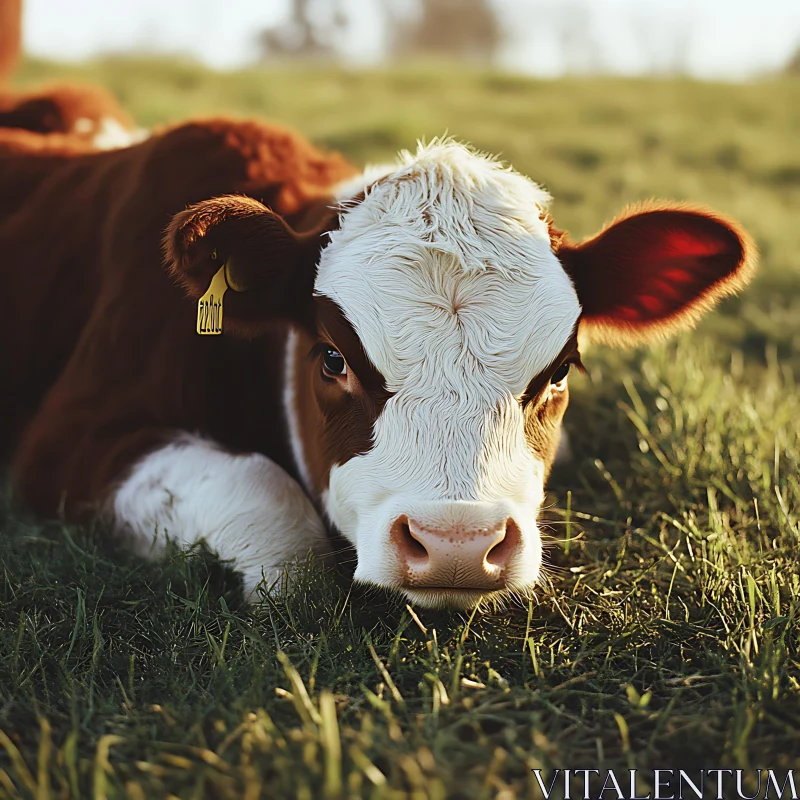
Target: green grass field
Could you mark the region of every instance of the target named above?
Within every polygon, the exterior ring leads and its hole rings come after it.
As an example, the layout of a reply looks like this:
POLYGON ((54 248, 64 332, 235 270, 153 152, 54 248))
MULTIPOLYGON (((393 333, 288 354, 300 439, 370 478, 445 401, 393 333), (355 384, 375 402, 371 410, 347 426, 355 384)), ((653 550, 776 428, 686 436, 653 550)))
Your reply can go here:
POLYGON ((116 60, 75 67, 28 61, 18 75, 19 86, 72 77, 107 84, 143 126, 216 113, 269 117, 304 130, 313 140, 361 161, 389 158, 395 150, 447 131, 509 161, 553 192, 555 222, 578 236, 590 234, 628 202, 653 196, 705 202, 741 220, 753 233, 763 254, 757 279, 741 297, 727 301, 692 333, 644 352, 593 349, 584 356, 589 377, 574 377, 567 421, 576 458, 550 481, 548 584, 530 606, 473 616, 415 610, 375 592, 353 589, 344 574, 302 575, 292 595, 244 606, 236 576, 207 553, 178 553, 153 563, 104 547, 100 532, 32 522, 2 503, 0 531, 0 797, 503 798, 538 796, 532 768, 800 768, 800 342, 800 78, 735 85, 659 80, 585 79, 546 81, 430 67, 366 73, 330 69, 253 71, 222 75, 174 62, 116 60))

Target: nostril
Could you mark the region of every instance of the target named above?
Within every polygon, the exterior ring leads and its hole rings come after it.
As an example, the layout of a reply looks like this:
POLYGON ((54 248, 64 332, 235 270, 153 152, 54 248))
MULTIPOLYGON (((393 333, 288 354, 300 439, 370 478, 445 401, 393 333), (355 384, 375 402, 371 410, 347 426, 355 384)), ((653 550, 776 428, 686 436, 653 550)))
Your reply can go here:
POLYGON ((504 537, 487 553, 486 558, 487 563, 493 566, 504 567, 513 553, 519 546, 521 539, 521 533, 517 523, 510 518, 506 521, 504 537))
POLYGON ((404 516, 399 518, 394 522, 389 536, 397 548, 401 558, 408 562, 420 562, 429 560, 429 553, 425 547, 414 535, 409 525, 407 517, 404 516))

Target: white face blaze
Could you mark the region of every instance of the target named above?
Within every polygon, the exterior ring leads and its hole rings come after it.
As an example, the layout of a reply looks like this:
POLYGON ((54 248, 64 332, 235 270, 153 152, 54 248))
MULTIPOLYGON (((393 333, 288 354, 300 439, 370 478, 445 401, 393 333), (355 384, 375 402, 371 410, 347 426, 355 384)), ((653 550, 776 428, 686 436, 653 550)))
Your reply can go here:
POLYGON ((368 187, 364 200, 343 212, 341 224, 322 253, 314 292, 337 303, 358 334, 366 354, 384 377, 391 396, 376 420, 372 450, 333 467, 323 501, 331 521, 358 549, 357 579, 388 587, 402 587, 410 598, 431 603, 430 593, 409 587, 406 572, 390 537, 396 519, 407 516, 432 531, 486 530, 510 518, 517 525, 520 542, 507 568, 506 587, 524 592, 539 578, 541 543, 536 521, 543 498, 544 465, 526 443, 520 399, 529 382, 554 362, 571 337, 581 310, 573 285, 551 249, 545 210, 550 197, 530 180, 455 142, 441 141, 401 155, 400 164, 368 187))

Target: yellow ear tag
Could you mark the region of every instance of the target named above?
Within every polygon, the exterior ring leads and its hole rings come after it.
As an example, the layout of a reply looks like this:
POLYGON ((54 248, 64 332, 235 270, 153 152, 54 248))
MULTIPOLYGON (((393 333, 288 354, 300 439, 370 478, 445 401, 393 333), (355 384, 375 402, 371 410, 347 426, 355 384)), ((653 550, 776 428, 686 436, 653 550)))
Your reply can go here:
POLYGON ((208 289, 198 300, 196 332, 201 335, 217 335, 222 333, 223 307, 223 298, 228 286, 226 278, 226 264, 223 264, 214 276, 208 289))

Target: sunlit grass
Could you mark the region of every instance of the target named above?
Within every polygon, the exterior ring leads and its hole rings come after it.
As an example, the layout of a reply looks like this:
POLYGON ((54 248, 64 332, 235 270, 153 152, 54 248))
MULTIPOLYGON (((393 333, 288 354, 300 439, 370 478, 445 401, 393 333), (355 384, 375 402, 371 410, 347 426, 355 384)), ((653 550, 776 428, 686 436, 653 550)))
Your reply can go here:
MULTIPOLYGON (((215 111, 265 115, 299 126, 320 143, 343 148, 353 159, 376 159, 446 130, 502 155, 552 189, 557 222, 588 235, 623 204, 652 194, 705 202, 739 218, 754 232, 763 255, 759 278, 740 298, 728 301, 694 333, 648 351, 619 353, 593 347, 584 357, 589 375, 572 379, 568 422, 575 458, 551 480, 549 584, 535 602, 487 617, 409 609, 376 592, 352 588, 346 574, 306 571, 293 593, 247 608, 235 576, 202 550, 150 563, 103 545, 101 532, 32 523, 5 507, 0 524, 0 796, 217 797, 536 797, 532 768, 640 767, 800 767, 800 400, 796 384, 800 358, 800 154, 797 147, 800 83, 785 81, 742 86, 612 80, 539 82, 497 75, 417 70, 376 73, 255 72, 221 76, 173 63, 108 62, 70 71, 111 86, 145 125, 215 111)), ((62 74, 54 65, 28 64, 22 82, 62 74)))

